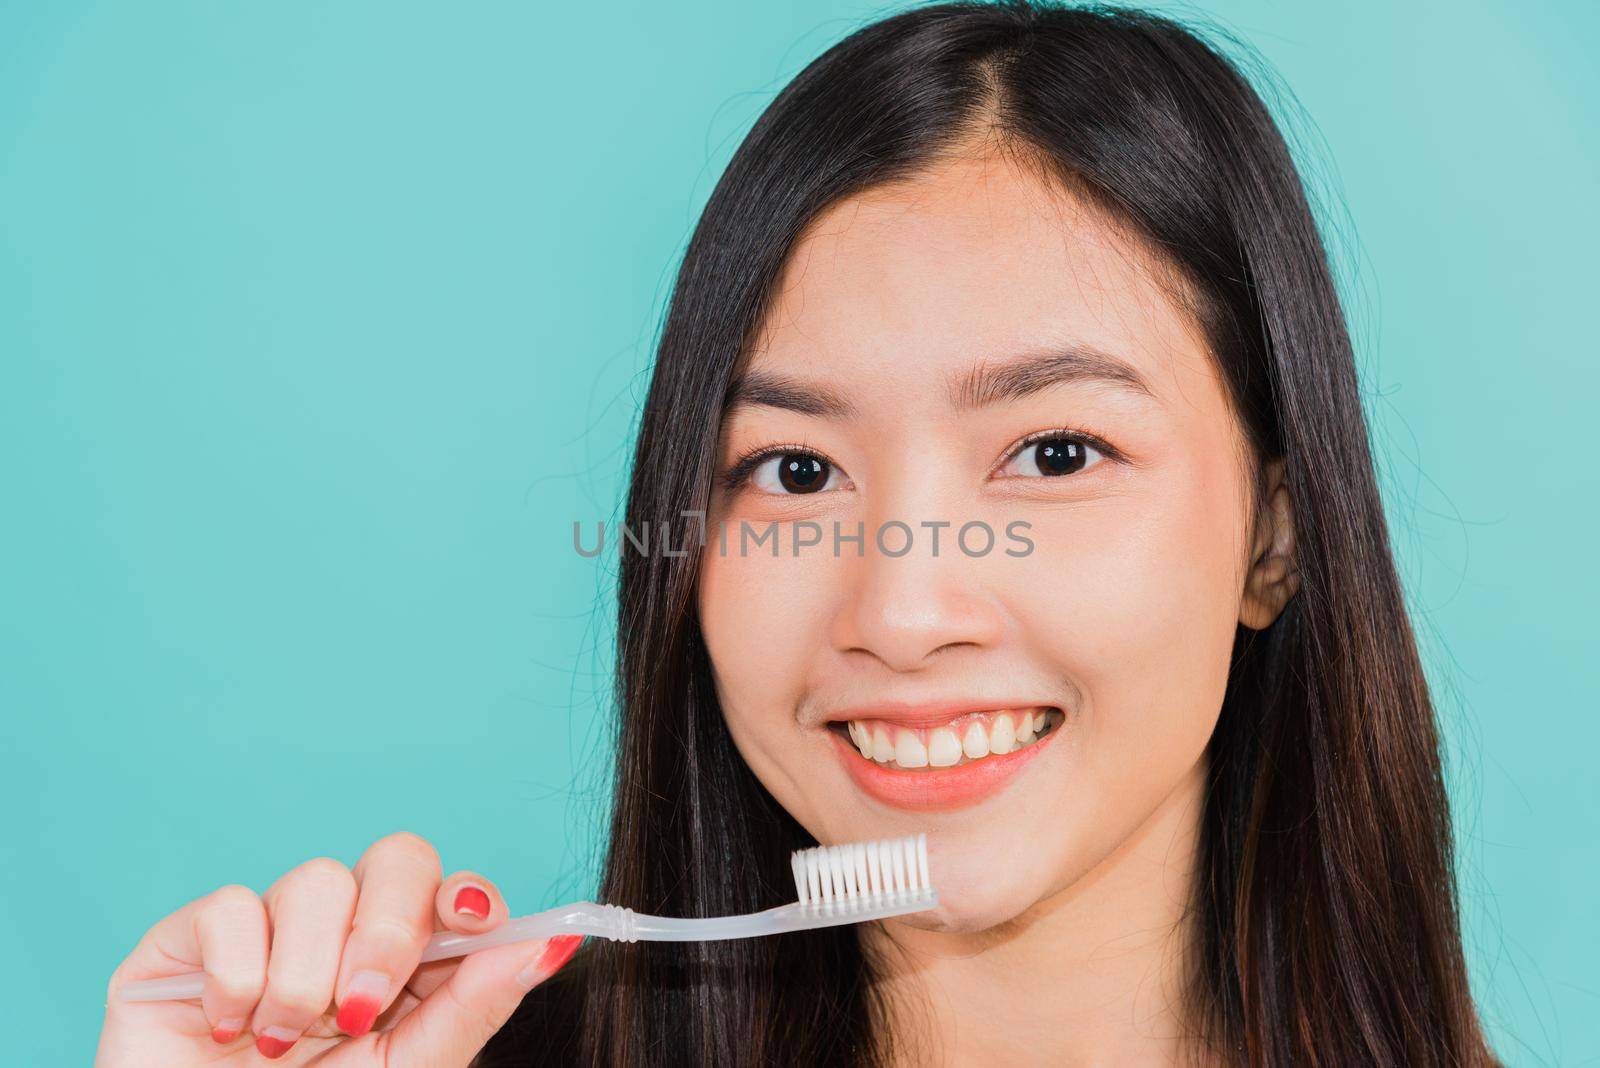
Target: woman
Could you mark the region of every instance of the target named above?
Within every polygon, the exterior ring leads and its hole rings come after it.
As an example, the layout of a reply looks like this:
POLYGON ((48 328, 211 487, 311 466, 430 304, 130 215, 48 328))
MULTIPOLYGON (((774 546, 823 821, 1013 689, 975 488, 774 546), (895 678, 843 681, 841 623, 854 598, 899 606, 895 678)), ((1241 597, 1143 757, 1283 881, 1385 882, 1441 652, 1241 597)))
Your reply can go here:
POLYGON ((113 977, 101 1064, 253 1063, 251 1046, 288 1064, 1492 1065, 1468 990, 1455 910, 1451 836, 1432 711, 1389 550, 1347 331, 1320 239, 1285 145, 1257 96, 1219 54, 1177 24, 1137 12, 1018 3, 927 6, 863 28, 809 66, 773 103, 741 146, 705 210, 678 277, 635 454, 626 520, 698 551, 622 552, 617 785, 601 900, 657 913, 705 916, 754 911, 792 897, 786 854, 805 845, 928 832, 939 908, 913 917, 775 938, 704 944, 584 944, 525 944, 416 968, 421 945, 434 930, 485 931, 507 914, 491 882, 470 871, 442 878, 436 853, 413 835, 384 838, 351 871, 323 858, 289 872, 263 896, 229 886, 158 923, 113 977), (119 1004, 121 983, 203 966, 212 977, 204 1004, 119 1004))

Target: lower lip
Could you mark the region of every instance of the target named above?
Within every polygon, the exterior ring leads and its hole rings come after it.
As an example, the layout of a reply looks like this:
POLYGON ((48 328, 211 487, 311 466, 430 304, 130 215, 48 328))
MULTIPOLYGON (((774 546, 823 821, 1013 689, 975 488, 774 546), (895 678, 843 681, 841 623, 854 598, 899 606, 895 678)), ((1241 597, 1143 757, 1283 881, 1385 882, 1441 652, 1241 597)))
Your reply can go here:
POLYGON ((998 792, 1049 744, 1065 725, 1059 725, 1040 739, 1023 748, 1004 755, 993 755, 948 768, 911 770, 893 769, 863 757, 852 742, 835 730, 828 730, 850 775, 860 789, 884 804, 907 811, 946 811, 973 805, 998 792))

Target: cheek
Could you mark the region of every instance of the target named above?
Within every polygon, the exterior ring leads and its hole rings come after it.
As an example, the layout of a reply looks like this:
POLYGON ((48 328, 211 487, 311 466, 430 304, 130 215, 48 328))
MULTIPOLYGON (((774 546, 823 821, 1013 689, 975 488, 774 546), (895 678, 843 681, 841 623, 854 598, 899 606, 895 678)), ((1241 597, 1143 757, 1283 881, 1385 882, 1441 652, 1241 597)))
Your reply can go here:
POLYGON ((1052 669, 1078 691, 1081 790, 1076 799, 1100 810, 1103 827, 1141 821, 1199 760, 1216 722, 1226 684, 1239 604, 1234 562, 1241 536, 1237 481, 1228 473, 1170 469, 1135 492, 1080 505, 1035 523, 1037 550, 1010 597, 1032 660, 1052 669))
POLYGON ((768 768, 782 759, 800 740, 795 718, 797 704, 806 691, 806 665, 813 663, 826 638, 827 606, 833 601, 830 561, 811 555, 772 558, 769 548, 754 549, 742 557, 731 542, 724 557, 712 540, 702 558, 698 605, 702 631, 713 666, 719 700, 736 742, 757 775, 768 781, 768 768))

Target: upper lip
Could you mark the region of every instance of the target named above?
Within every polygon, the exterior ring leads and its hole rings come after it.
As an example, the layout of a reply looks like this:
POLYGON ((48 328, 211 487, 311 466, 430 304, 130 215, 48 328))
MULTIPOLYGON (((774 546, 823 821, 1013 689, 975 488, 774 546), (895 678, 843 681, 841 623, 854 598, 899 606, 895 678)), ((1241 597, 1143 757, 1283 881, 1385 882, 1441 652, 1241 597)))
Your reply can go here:
POLYGON ((928 728, 940 726, 968 713, 1055 706, 1049 703, 1028 698, 956 698, 949 699, 909 702, 882 702, 840 710, 827 716, 826 722, 838 722, 851 720, 872 720, 893 723, 909 728, 928 728))

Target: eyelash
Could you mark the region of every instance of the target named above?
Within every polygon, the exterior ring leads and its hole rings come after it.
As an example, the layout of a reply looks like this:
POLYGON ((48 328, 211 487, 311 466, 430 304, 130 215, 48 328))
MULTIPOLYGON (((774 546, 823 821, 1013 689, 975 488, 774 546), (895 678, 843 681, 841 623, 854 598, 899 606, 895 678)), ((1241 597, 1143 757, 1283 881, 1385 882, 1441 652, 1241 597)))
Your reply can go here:
POLYGON ((1003 460, 991 471, 991 475, 1006 466, 1028 448, 1042 441, 1060 439, 1088 446, 1101 453, 1106 460, 1118 462, 1122 462, 1126 459, 1122 453, 1102 437, 1087 431, 1063 427, 1031 433, 1007 452, 1003 460))
POLYGON ((723 487, 730 492, 738 489, 746 483, 753 472, 762 463, 775 456, 790 455, 808 456, 835 467, 822 453, 804 444, 779 444, 764 447, 743 456, 734 463, 720 477, 723 487))
MULTIPOLYGON (((775 456, 792 455, 809 456, 833 467, 838 467, 822 453, 805 444, 778 444, 763 447, 740 457, 718 479, 729 493, 741 488, 760 464, 775 456)), ((1123 462, 1125 458, 1123 454, 1099 435, 1077 429, 1061 427, 1033 433, 1014 445, 989 474, 1002 469, 1029 447, 1045 440, 1062 439, 1086 445, 1101 453, 1107 460, 1123 462)))

